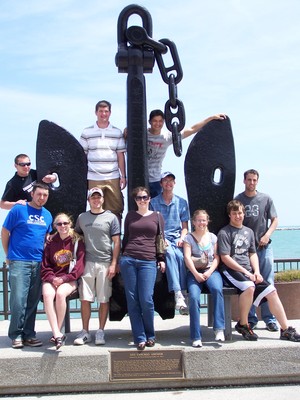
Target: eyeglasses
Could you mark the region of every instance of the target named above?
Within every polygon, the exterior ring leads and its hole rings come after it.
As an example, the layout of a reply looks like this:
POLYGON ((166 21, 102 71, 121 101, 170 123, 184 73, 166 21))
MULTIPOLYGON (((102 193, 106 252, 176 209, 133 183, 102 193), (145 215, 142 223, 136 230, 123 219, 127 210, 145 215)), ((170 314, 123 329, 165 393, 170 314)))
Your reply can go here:
POLYGON ((60 222, 56 223, 56 226, 65 226, 70 224, 70 222, 60 222))
POLYGON ((16 164, 22 167, 29 166, 31 166, 31 162, 23 163, 25 162, 21 162, 19 163, 16 164))
POLYGON ((145 201, 149 200, 149 196, 147 195, 143 195, 145 196, 136 196, 135 199, 137 201, 145 201))

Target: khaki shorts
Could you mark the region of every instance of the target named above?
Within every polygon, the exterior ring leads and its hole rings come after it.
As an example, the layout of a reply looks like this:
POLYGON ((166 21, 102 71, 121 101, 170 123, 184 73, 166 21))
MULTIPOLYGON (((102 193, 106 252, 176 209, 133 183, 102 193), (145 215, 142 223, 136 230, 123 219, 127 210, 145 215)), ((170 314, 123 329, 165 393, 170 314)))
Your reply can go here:
POLYGON ((90 302, 94 302, 96 296, 98 303, 108 303, 110 298, 112 294, 112 281, 107 278, 107 271, 110 263, 103 263, 87 261, 86 260, 84 273, 81 277, 79 286, 79 290, 80 300, 85 300, 90 302))
POLYGON ((124 198, 120 186, 120 179, 113 179, 100 181, 90 180, 88 182, 88 188, 90 189, 94 187, 97 187, 102 189, 104 196, 104 202, 103 207, 105 210, 109 210, 116 215, 122 215, 124 208, 124 198))

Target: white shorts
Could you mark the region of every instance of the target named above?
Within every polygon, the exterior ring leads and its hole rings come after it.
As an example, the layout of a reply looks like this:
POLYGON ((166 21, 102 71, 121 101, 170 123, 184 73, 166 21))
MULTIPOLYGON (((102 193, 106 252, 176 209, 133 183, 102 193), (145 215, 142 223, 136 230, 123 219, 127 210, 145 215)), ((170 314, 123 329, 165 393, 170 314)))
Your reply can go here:
POLYGON ((85 300, 90 302, 94 302, 96 297, 98 303, 108 303, 110 298, 112 294, 112 281, 107 278, 107 271, 110 263, 86 261, 85 265, 85 269, 83 274, 80 279, 79 290, 80 300, 85 300))

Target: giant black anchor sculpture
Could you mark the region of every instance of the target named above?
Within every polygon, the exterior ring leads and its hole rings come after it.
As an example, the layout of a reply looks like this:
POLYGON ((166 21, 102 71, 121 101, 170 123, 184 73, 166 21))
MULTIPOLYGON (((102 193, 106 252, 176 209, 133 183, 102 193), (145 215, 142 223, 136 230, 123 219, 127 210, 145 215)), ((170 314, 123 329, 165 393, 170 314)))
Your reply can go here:
MULTIPOLYGON (((148 186, 147 139, 146 94, 144 73, 151 73, 156 59, 163 81, 169 85, 169 99, 166 103, 165 108, 166 125, 172 133, 174 152, 179 157, 182 151, 180 131, 185 127, 185 116, 183 104, 177 97, 177 83, 181 80, 183 75, 175 44, 166 38, 156 42, 152 37, 152 23, 151 16, 145 8, 137 5, 126 6, 120 14, 118 21, 118 51, 116 55, 116 64, 120 73, 128 73, 127 86, 127 153, 128 185, 128 209, 135 209, 135 204, 131 197, 132 189, 138 186, 148 186), (128 27, 128 18, 134 14, 140 15, 144 26, 134 26, 128 27), (169 48, 174 65, 165 67, 162 55, 166 53, 169 48)), ((168 292, 166 276, 158 271, 154 293, 154 307, 163 319, 174 317, 174 294, 168 292)), ((110 304, 110 320, 120 320, 127 312, 123 283, 120 274, 113 279, 113 294, 110 304)))
MULTIPOLYGON (((131 191, 135 186, 148 186, 146 99, 144 73, 151 73, 156 59, 163 80, 169 86, 169 98, 165 106, 166 127, 172 132, 174 153, 179 157, 182 152, 180 131, 185 127, 185 116, 183 104, 177 97, 177 85, 181 80, 183 75, 175 44, 167 39, 162 39, 158 42, 152 39, 152 21, 149 12, 143 7, 133 5, 125 8, 120 14, 118 21, 118 52, 116 56, 116 63, 119 72, 128 73, 127 86, 127 116, 128 138, 127 142, 128 194, 128 208, 133 210, 134 204, 130 196, 131 191), (128 27, 128 19, 133 13, 142 17, 143 27, 137 26, 128 27), (168 68, 164 65, 163 56, 169 48, 174 64, 168 68)), ((198 208, 206 208, 212 219, 211 231, 216 232, 227 223, 226 204, 233 197, 235 178, 235 156, 233 139, 229 117, 223 121, 212 121, 199 131, 190 144, 185 160, 185 178, 191 215, 198 208)), ((47 207, 53 215, 62 211, 70 213, 76 221, 78 215, 86 210, 87 174, 87 164, 86 157, 80 144, 68 131, 52 122, 44 120, 40 122, 36 149, 36 159, 38 179, 51 172, 55 172, 59 175, 60 187, 50 191, 50 197, 47 203, 47 207)), ((166 276, 159 273, 155 284, 154 297, 155 309, 163 319, 174 318, 174 296, 168 292, 166 276)), ((127 313, 125 294, 121 276, 117 275, 113 281, 113 294, 110 301, 109 320, 121 320, 127 313)))
POLYGON ((118 23, 118 51, 116 55, 116 64, 120 73, 128 73, 127 84, 127 122, 128 134, 127 138, 128 170, 128 209, 134 209, 135 204, 130 195, 133 188, 140 186, 148 186, 147 140, 146 89, 144 73, 151 73, 156 59, 163 81, 169 85, 169 99, 166 103, 165 108, 166 125, 172 133, 174 150, 177 156, 181 156, 181 137, 180 132, 185 124, 185 116, 183 104, 177 97, 177 84, 181 81, 183 74, 175 44, 166 38, 156 42, 152 37, 152 21, 150 13, 143 7, 136 5, 130 5, 123 9, 119 16, 118 23), (129 17, 134 14, 141 16, 143 26, 128 26, 129 17), (164 66, 163 56, 169 48, 174 65, 168 67, 164 66))

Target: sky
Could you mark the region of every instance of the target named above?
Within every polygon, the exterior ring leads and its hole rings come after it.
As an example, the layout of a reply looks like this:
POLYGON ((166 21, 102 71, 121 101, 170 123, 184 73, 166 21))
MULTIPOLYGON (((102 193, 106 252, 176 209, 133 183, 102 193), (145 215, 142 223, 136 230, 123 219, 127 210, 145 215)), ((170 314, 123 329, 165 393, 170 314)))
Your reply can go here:
MULTIPOLYGON (((244 190, 243 172, 252 167, 260 172, 258 190, 269 194, 273 199, 278 213, 280 226, 300 226, 299 208, 293 206, 300 196, 300 189, 295 177, 300 175, 298 109, 300 102, 300 27, 299 23, 300 5, 299 0, 185 0, 144 1, 133 3, 121 0, 100 1, 92 0, 47 0, 0 0, 0 100, 1 142, 0 153, 1 165, 0 188, 3 194, 5 185, 15 172, 13 159, 19 153, 28 153, 35 168, 35 148, 39 122, 44 119, 52 121, 65 128, 78 139, 83 129, 95 122, 94 107, 98 100, 107 98, 112 104, 111 122, 122 130, 126 125, 126 86, 127 74, 119 73, 115 63, 117 48, 117 22, 122 9, 131 4, 137 4, 146 8, 151 13, 154 39, 168 38, 176 44, 183 71, 183 79, 178 85, 178 98, 184 103, 187 127, 217 113, 226 113, 230 118, 234 137, 236 158, 236 194, 244 190)), ((163 109, 168 98, 168 90, 156 64, 152 74, 146 74, 147 116, 152 109, 163 109)), ((178 159, 170 146, 163 167, 163 171, 172 171, 176 176, 176 194, 186 198, 184 179, 184 160, 191 138, 183 140, 183 155, 178 159)), ((129 18, 128 26, 141 24, 140 17, 129 18)), ((0 210, 0 225, 8 212, 0 210)))

